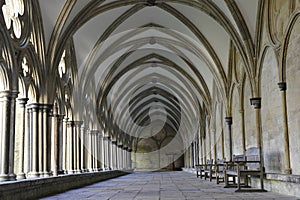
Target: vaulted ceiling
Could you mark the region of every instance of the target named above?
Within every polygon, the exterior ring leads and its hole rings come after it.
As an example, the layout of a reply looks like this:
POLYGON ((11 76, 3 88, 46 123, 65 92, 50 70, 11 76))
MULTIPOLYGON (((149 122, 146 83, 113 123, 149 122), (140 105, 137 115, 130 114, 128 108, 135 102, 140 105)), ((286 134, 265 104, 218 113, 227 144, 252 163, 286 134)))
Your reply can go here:
POLYGON ((261 1, 257 0, 94 0, 39 0, 42 13, 46 44, 49 49, 49 56, 54 62, 66 46, 67 41, 72 40, 76 54, 76 60, 78 72, 76 82, 83 97, 91 97, 98 118, 104 129, 116 127, 123 132, 136 137, 142 137, 143 130, 155 122, 164 121, 173 129, 180 132, 183 140, 189 140, 199 128, 199 117, 202 112, 211 110, 213 89, 217 88, 221 98, 225 100, 228 96, 228 73, 230 69, 229 60, 230 48, 233 44, 240 52, 246 67, 250 67, 256 39, 256 20, 261 1))

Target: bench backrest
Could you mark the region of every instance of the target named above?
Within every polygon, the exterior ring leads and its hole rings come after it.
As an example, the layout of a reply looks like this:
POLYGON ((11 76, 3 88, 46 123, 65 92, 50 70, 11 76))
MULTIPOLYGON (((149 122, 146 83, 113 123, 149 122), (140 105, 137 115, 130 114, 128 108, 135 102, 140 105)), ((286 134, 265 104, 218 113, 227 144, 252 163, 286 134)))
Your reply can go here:
POLYGON ((217 159, 216 163, 218 166, 219 171, 223 171, 224 167, 224 164, 225 160, 223 159, 217 159))
POLYGON ((211 159, 207 159, 206 165, 207 164, 208 165, 213 164, 213 159, 209 160, 211 159))
MULTIPOLYGON (((245 160, 248 161, 260 161, 260 152, 259 148, 255 147, 251 147, 251 148, 246 149, 245 154, 245 160)), ((247 169, 259 169, 260 167, 260 163, 258 162, 254 162, 256 163, 247 163, 247 169)))

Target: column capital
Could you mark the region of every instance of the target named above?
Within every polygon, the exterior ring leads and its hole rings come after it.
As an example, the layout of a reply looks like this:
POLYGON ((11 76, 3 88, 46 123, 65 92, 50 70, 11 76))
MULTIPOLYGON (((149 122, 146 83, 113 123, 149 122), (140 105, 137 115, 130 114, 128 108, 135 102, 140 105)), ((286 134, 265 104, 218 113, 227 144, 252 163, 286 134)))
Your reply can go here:
POLYGON ((42 110, 43 110, 47 111, 52 109, 53 105, 51 104, 39 104, 39 108, 42 110))
POLYGON ((117 141, 112 141, 112 144, 117 145, 117 141))
POLYGON ((123 145, 121 144, 118 145, 119 148, 123 148, 123 145))
POLYGON ((287 89, 287 83, 285 82, 282 82, 278 83, 278 84, 280 91, 286 91, 287 89))
POLYGON ((75 126, 82 126, 83 122, 84 121, 73 121, 75 126))
POLYGON ((253 107, 254 105, 254 109, 260 109, 261 107, 261 98, 259 97, 254 97, 256 98, 252 98, 250 99, 250 103, 253 107))
POLYGON ((225 121, 228 125, 232 125, 232 117, 225 117, 225 121))
POLYGON ((34 110, 36 112, 39 108, 39 104, 37 103, 32 103, 28 105, 28 108, 34 110))
POLYGON ((19 104, 24 105, 26 105, 29 99, 30 98, 19 98, 18 100, 19 104))

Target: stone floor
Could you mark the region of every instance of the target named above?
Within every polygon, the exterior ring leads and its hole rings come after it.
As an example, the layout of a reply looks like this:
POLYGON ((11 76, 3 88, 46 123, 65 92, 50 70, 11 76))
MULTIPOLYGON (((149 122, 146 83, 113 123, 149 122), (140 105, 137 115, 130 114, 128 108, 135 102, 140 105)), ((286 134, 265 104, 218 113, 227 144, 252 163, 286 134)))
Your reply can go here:
POLYGON ((223 184, 218 185, 214 182, 205 181, 198 178, 193 174, 182 172, 166 172, 144 173, 136 173, 113 179, 101 182, 85 187, 79 189, 71 190, 67 192, 42 199, 45 200, 68 199, 76 200, 78 199, 101 200, 170 200, 199 199, 207 200, 220 199, 232 200, 236 199, 243 200, 257 199, 266 200, 297 200, 297 197, 287 196, 271 192, 259 193, 235 193, 233 188, 223 188, 223 184))

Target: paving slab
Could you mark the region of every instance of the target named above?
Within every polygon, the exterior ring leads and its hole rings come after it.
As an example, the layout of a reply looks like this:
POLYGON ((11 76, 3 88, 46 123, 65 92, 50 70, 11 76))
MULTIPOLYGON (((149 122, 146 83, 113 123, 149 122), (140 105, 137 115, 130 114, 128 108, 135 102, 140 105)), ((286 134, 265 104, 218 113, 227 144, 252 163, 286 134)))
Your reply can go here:
POLYGON ((117 178, 97 183, 92 185, 77 189, 71 190, 67 192, 44 198, 41 200, 58 200, 62 199, 66 200, 70 199, 71 200, 86 199, 91 200, 95 199, 102 200, 195 200, 202 200, 229 200, 254 200, 258 199, 265 200, 300 200, 300 199, 296 197, 279 194, 272 192, 266 192, 262 193, 256 192, 236 193, 234 188, 224 188, 224 184, 219 184, 198 178, 192 174, 184 172, 139 172, 117 178))

